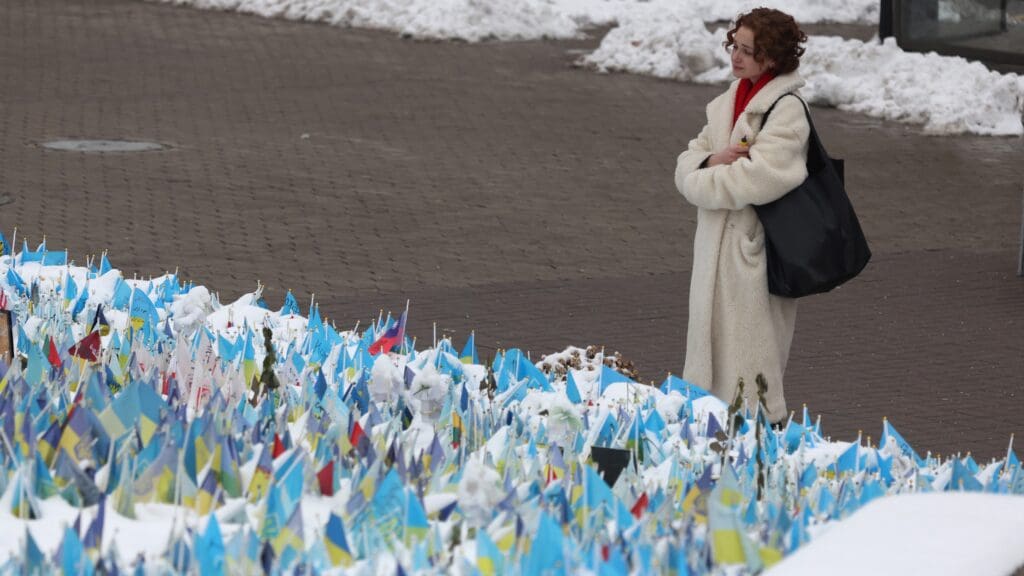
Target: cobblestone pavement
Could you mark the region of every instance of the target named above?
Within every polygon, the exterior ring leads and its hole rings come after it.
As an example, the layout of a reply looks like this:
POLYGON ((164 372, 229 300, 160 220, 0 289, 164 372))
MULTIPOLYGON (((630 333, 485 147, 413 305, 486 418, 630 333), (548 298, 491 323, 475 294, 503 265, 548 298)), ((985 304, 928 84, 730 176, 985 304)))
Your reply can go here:
MULTIPOLYGON (((722 89, 627 75, 601 75, 572 66, 573 60, 599 40, 469 44, 404 40, 388 32, 343 29, 127 0, 8 0, 0 5, 0 193, 13 200, 0 207, 0 227, 23 238, 68 248, 76 261, 108 249, 113 264, 130 274, 155 275, 180 267, 181 275, 219 291, 225 302, 266 283, 268 302, 280 303, 287 288, 307 303, 312 293, 340 328, 411 303, 409 333, 427 341, 435 330, 461 343, 473 328, 484 358, 500 347, 518 347, 537 355, 595 343, 634 361, 645 381, 681 372, 695 212, 673 189, 674 158, 703 124, 704 104, 722 89), (89 154, 48 150, 39 144, 58 137, 152 140, 170 147, 160 152, 89 154)), ((1001 456, 1012 433, 1024 433, 1024 280, 1016 276, 1022 195, 1021 138, 932 137, 913 127, 815 107, 815 121, 832 154, 847 159, 848 185, 876 256, 862 277, 835 292, 802 301, 786 387, 791 406, 821 413, 825 432, 849 441, 861 430, 877 439, 886 415, 919 451, 972 451, 977 458, 1001 456)))

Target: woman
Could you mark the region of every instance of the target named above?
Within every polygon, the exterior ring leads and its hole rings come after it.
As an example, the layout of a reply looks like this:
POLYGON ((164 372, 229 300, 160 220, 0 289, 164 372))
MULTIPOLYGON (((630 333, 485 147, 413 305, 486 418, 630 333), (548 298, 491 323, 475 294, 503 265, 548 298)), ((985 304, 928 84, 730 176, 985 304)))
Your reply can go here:
POLYGON ((737 80, 707 106, 707 124, 678 158, 674 181, 680 193, 698 209, 690 298, 684 378, 730 403, 735 396, 739 379, 744 379, 746 404, 753 410, 758 402, 755 377, 762 373, 767 381, 766 416, 772 424, 785 420, 787 412, 782 383, 794 330, 797 301, 769 294, 767 281, 764 231, 752 206, 773 202, 803 182, 807 176, 806 164, 809 127, 802 102, 794 97, 779 98, 788 93, 794 93, 805 83, 796 71, 807 38, 791 16, 776 10, 760 8, 739 16, 723 44, 731 55, 732 71, 737 80), (762 126, 763 115, 775 103, 767 124, 762 126))

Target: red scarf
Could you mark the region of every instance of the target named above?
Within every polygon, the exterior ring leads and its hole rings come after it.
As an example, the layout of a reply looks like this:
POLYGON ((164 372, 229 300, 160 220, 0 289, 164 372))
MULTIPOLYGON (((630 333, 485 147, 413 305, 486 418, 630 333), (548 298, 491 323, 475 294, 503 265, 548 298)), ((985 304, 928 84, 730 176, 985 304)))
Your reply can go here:
POLYGON ((756 84, 747 79, 742 79, 737 88, 736 97, 734 105, 733 126, 746 107, 756 94, 770 81, 775 77, 772 73, 766 71, 761 75, 756 84))

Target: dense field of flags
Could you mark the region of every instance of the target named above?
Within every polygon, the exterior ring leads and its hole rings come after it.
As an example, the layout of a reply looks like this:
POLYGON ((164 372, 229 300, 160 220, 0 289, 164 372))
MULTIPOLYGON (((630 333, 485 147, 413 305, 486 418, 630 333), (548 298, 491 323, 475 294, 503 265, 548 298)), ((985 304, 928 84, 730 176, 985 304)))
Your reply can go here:
POLYGON ((304 316, 290 292, 280 310, 267 307, 259 289, 230 304, 172 274, 153 279, 128 279, 103 256, 78 267, 65 251, 48 251, 44 244, 13 252, 4 240, 0 257, 0 309, 11 311, 14 360, 0 362, 0 526, 0 573, 277 573, 292 572, 506 574, 568 573, 754 574, 808 542, 823 525, 846 517, 873 499, 900 493, 961 490, 1024 495, 1024 474, 1011 446, 1004 459, 980 464, 967 455, 943 459, 919 454, 884 420, 878 446, 863 438, 841 443, 827 438, 805 410, 779 430, 766 425, 756 406, 728 405, 671 375, 657 387, 631 381, 599 350, 573 348, 535 360, 512 348, 481 364, 471 335, 457 343, 446 337, 417 349, 404 329, 410 308, 364 327, 338 331, 311 303, 304 316), (619 470, 607 454, 626 456, 629 463, 619 470))

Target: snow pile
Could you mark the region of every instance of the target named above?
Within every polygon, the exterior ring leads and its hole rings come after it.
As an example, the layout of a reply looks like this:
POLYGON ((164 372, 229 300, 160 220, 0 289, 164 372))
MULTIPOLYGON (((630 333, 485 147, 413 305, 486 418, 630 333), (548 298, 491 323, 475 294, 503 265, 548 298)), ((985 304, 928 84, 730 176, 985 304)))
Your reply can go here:
MULTIPOLYGON (((809 102, 894 121, 923 125, 926 132, 934 134, 975 134, 1001 136, 1024 134, 1024 76, 992 72, 981 64, 956 57, 904 52, 891 38, 880 44, 816 36, 809 38, 799 71, 808 82, 802 93, 809 102)), ((684 10, 660 13, 643 12, 622 21, 621 25, 608 33, 597 50, 581 59, 582 65, 604 72, 623 71, 685 81, 714 84, 733 80, 728 56, 722 47, 726 30, 720 29, 712 34, 703 29, 701 21, 688 16, 684 10)))
POLYGON ((642 10, 623 19, 618 26, 609 32, 595 51, 581 59, 582 64, 602 72, 622 71, 684 81, 715 83, 726 80, 730 75, 729 58, 722 45, 725 36, 724 28, 713 34, 706 29, 701 19, 693 16, 688 9, 678 8, 664 11, 642 10))
POLYGON ((888 120, 924 125, 924 131, 934 134, 952 134, 969 133, 1000 136, 1024 134, 1021 117, 1024 112, 1024 77, 1014 74, 1001 74, 987 69, 984 65, 961 58, 902 51, 891 37, 881 44, 830 37, 814 37, 809 40, 800 70, 808 81, 804 94, 813 102, 888 120))
POLYGON ((406 36, 425 39, 456 39, 474 42, 492 39, 503 40, 520 40, 579 37, 588 28, 615 24, 636 11, 656 12, 683 10, 707 21, 731 21, 740 13, 759 6, 778 8, 792 15, 800 22, 834 22, 875 23, 878 18, 878 3, 870 0, 839 1, 835 0, 776 0, 768 3, 749 0, 693 0, 683 3, 673 0, 296 0, 156 0, 162 2, 199 8, 235 11, 267 17, 322 22, 332 25, 390 30, 406 36))
POLYGON ((491 39, 502 40, 522 40, 542 38, 571 38, 579 35, 579 28, 574 21, 545 0, 505 0, 498 2, 486 0, 160 0, 168 3, 193 6, 198 8, 228 10, 268 17, 321 22, 339 26, 390 30, 405 36, 422 39, 456 39, 474 42, 491 39))
POLYGON ((1024 499, 997 495, 960 493, 956 494, 914 494, 876 500, 845 521, 825 529, 807 546, 799 550, 766 575, 771 576, 811 576, 820 574, 823 566, 829 566, 828 573, 833 576, 859 576, 865 574, 927 574, 931 576, 960 576, 964 574, 1010 574, 1024 565, 1024 499), (969 557, 961 553, 965 548, 971 552, 969 557))

